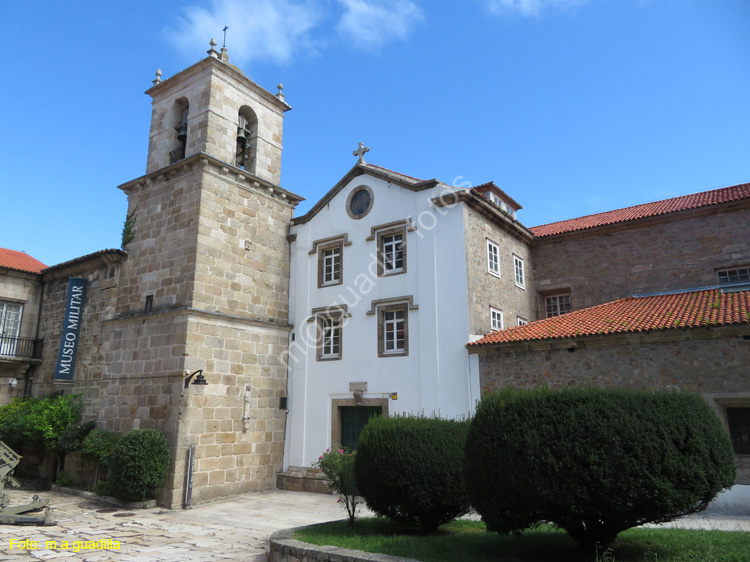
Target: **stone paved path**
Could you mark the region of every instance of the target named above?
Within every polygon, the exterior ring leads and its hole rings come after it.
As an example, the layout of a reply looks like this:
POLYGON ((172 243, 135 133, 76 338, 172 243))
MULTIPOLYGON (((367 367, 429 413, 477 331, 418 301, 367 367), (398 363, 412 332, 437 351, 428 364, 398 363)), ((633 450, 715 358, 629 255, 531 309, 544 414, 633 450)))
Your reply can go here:
MULTIPOLYGON (((274 490, 255 494, 246 494, 233 499, 201 506, 188 510, 167 510, 160 508, 141 510, 126 510, 78 497, 52 492, 39 493, 41 497, 50 499, 57 525, 40 527, 0 525, 0 560, 26 561, 49 560, 96 562, 161 562, 234 561, 265 562, 269 535, 277 530, 345 518, 345 510, 336 504, 336 497, 318 494, 290 492, 274 490), (119 541, 120 549, 75 549, 87 541, 101 541, 107 539, 119 541), (36 542, 37 549, 19 549, 16 541, 10 549, 10 540, 31 540, 36 542), (62 549, 63 541, 68 541, 68 549, 62 549)), ((34 493, 26 491, 10 490, 12 505, 25 503, 34 493)))
MULTIPOLYGON (((95 562, 186 562, 220 561, 265 562, 269 536, 277 530, 346 518, 345 510, 338 505, 336 496, 275 490, 261 493, 241 495, 231 500, 200 506, 189 510, 167 510, 160 508, 141 510, 116 509, 109 505, 78 497, 54 492, 40 493, 41 497, 50 499, 57 525, 44 527, 0 525, 0 561, 34 562, 44 560, 95 562), (119 541, 120 549, 83 549, 76 553, 75 548, 86 541, 102 541, 106 539, 119 541), (17 543, 10 549, 10 540, 31 540, 36 542, 36 549, 19 549, 17 543), (62 548, 64 541, 68 541, 68 549, 62 548)), ((729 518, 693 516, 668 525, 682 527, 750 531, 750 517, 729 518)), ((33 493, 28 491, 10 490, 11 506, 27 502, 33 493)))

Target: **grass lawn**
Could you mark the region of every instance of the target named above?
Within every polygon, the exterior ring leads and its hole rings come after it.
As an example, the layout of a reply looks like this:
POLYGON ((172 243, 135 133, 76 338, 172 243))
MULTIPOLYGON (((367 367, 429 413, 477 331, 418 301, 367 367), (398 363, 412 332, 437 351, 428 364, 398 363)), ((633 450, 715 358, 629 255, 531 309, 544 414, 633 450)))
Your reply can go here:
MULTIPOLYGON (((346 521, 309 527, 297 531, 294 536, 297 540, 319 545, 331 545, 416 559, 425 562, 581 562, 590 560, 580 552, 574 542, 566 534, 551 527, 544 527, 515 536, 505 536, 486 532, 483 522, 460 520, 444 526, 434 536, 420 536, 384 519, 366 518, 358 519, 353 529, 346 521)), ((638 528, 621 533, 610 550, 599 559, 603 562, 750 562, 750 533, 737 532, 675 529, 656 529, 638 528)))

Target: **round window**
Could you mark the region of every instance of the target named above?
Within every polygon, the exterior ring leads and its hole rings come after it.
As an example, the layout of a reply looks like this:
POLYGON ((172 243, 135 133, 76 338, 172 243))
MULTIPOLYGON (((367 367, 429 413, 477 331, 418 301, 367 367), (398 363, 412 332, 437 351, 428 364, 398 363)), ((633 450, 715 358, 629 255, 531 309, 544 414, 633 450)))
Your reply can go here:
POLYGON ((373 197, 372 190, 366 186, 358 186, 350 195, 347 204, 347 211, 350 217, 357 220, 362 218, 368 214, 372 207, 373 203, 373 197))

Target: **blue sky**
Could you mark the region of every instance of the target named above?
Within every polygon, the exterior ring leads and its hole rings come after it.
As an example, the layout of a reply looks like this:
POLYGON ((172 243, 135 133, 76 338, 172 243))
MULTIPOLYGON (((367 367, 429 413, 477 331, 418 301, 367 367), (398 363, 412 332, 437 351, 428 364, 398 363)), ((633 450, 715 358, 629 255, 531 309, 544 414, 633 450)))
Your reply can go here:
POLYGON ((147 90, 158 67, 167 78, 206 56, 212 35, 220 42, 225 24, 230 61, 272 93, 281 81, 291 110, 285 120, 282 186, 307 198, 297 211, 302 215, 356 163, 351 153, 361 140, 371 148, 367 161, 421 178, 437 178, 449 184, 495 182, 524 206, 517 218, 528 226, 750 181, 750 2, 743 0, 285 0, 37 2, 0 2, 0 21, 5 39, 0 146, 0 246, 26 252, 50 266, 101 249, 119 247, 127 199, 116 186, 144 174, 151 109, 147 90))

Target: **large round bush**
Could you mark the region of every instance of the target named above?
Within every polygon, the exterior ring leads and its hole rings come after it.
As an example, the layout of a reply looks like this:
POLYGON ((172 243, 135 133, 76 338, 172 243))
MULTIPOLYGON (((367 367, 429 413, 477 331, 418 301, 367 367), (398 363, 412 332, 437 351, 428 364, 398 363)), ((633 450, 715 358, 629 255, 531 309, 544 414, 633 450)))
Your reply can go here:
POLYGON ((718 419, 701 396, 677 393, 592 389, 569 389, 558 391, 542 390, 529 391, 509 390, 483 398, 472 423, 466 449, 466 481, 471 502, 491 530, 503 532, 524 529, 541 522, 550 522, 565 530, 585 549, 606 548, 622 530, 646 523, 666 521, 701 510, 723 489, 733 484, 736 471, 731 445, 718 419))
POLYGON ((154 497, 156 491, 163 483, 168 472, 170 457, 168 444, 164 434, 158 431, 149 429, 128 431, 115 445, 109 459, 109 476, 108 483, 113 494, 120 499, 133 500, 140 500, 154 497))
POLYGON ((462 475, 463 453, 469 423, 435 418, 379 417, 370 420, 360 435, 354 469, 356 483, 369 508, 378 514, 408 525, 418 525, 425 532, 430 532, 470 510, 462 475))

